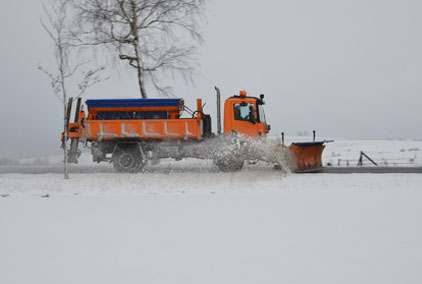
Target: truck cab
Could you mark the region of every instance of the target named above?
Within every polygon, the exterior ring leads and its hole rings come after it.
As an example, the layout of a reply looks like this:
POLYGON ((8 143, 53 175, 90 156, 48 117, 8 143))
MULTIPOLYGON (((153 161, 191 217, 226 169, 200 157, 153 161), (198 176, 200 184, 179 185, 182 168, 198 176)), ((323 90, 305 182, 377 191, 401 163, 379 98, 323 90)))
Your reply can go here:
POLYGON ((230 97, 225 101, 224 110, 224 134, 229 135, 238 133, 248 137, 265 137, 270 129, 270 125, 267 124, 263 107, 265 103, 262 94, 260 98, 252 97, 248 97, 246 91, 240 91, 239 95, 230 97))

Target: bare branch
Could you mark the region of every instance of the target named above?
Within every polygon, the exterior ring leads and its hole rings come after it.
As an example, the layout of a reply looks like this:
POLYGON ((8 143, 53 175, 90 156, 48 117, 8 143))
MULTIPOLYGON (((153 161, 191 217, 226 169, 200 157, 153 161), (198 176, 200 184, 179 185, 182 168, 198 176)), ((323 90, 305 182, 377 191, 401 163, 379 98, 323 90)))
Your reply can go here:
POLYGON ((77 28, 72 31, 73 39, 72 45, 79 46, 103 47, 110 55, 120 59, 136 69, 138 77, 138 83, 142 97, 147 98, 145 83, 149 82, 161 94, 168 93, 168 88, 158 84, 160 78, 169 74, 173 76, 180 75, 185 79, 190 80, 195 69, 195 50, 203 41, 197 22, 205 7, 207 0, 80 0, 74 0, 74 6, 76 13, 76 24, 77 28))
POLYGON ((85 92, 87 89, 95 85, 96 84, 109 79, 109 77, 103 78, 99 76, 101 72, 105 70, 105 69, 104 65, 95 69, 89 70, 85 72, 85 71, 82 72, 84 76, 83 79, 79 85, 78 84, 79 94, 75 97, 77 98, 81 97, 85 92))
POLYGON ((54 95, 63 103, 64 103, 63 99, 60 95, 61 91, 61 84, 59 76, 55 76, 44 68, 40 63, 38 66, 38 69, 46 75, 50 80, 50 84, 52 88, 54 95))

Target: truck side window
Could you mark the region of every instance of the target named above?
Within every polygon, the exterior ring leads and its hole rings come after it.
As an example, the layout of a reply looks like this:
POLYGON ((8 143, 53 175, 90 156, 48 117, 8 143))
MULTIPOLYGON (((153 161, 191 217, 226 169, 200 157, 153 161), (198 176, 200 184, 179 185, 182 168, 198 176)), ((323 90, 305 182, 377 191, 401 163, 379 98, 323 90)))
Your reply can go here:
POLYGON ((259 122, 266 124, 266 122, 265 113, 262 105, 258 105, 258 112, 259 122))
POLYGON ((254 105, 252 104, 234 104, 234 119, 237 120, 243 121, 254 122, 254 116, 255 118, 254 111, 254 105))

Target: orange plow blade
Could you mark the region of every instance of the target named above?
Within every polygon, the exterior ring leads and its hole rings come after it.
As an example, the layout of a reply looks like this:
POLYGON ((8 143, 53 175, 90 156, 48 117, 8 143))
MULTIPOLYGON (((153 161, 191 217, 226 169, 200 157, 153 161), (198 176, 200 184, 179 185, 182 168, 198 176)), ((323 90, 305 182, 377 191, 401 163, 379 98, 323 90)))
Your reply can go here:
POLYGON ((321 141, 319 142, 303 142, 293 143, 287 148, 291 151, 293 159, 293 172, 308 172, 317 171, 323 167, 322 158, 322 153, 325 147, 324 143, 327 141, 321 141))

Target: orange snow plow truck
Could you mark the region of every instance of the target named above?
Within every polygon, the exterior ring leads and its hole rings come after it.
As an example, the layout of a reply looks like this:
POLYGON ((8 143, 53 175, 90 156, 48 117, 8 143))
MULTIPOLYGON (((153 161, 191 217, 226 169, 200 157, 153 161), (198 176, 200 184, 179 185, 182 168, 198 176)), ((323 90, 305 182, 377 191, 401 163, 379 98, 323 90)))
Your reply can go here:
MULTIPOLYGON (((88 114, 81 109, 81 98, 77 100, 74 122, 68 123, 73 102, 70 98, 67 109, 67 139, 71 139, 67 162, 76 163, 81 152, 78 148, 79 143, 89 144, 94 162, 110 161, 118 172, 138 172, 143 168, 148 160, 155 161, 165 158, 172 158, 179 160, 186 158, 212 159, 217 167, 224 172, 240 170, 246 161, 253 163, 259 161, 269 162, 278 167, 287 167, 295 172, 314 171, 322 168, 322 153, 327 141, 294 143, 287 147, 265 138, 271 129, 265 118, 264 107, 264 94, 259 97, 249 97, 245 91, 241 91, 238 95, 227 98, 224 104, 224 130, 221 126, 220 90, 216 87, 217 95, 217 134, 212 132, 210 115, 204 113, 202 99, 197 99, 197 106, 194 112, 184 105, 183 99, 170 98, 162 99, 129 99, 87 100, 88 114), (180 117, 184 111, 191 115, 187 118, 180 117)), ((66 136, 62 133, 62 143, 66 136)))

